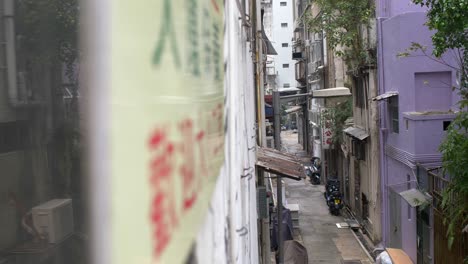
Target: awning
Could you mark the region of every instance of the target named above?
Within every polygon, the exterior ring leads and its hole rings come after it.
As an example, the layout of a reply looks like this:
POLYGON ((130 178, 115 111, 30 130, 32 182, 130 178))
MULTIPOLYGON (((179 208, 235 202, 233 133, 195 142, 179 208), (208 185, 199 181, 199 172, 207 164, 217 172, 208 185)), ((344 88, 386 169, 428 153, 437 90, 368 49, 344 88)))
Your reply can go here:
POLYGON ((405 199, 411 207, 416 207, 427 203, 430 202, 431 199, 420 191, 414 188, 412 188, 412 189, 400 192, 399 195, 401 195, 403 199, 405 199))
POLYGON ((371 99, 374 101, 378 101, 390 98, 391 97, 399 95, 397 91, 390 91, 380 95, 373 98, 371 99))
POLYGON ((343 132, 362 141, 363 140, 370 136, 366 133, 366 131, 357 127, 349 127, 345 129, 344 128, 343 132))
POLYGON ((257 150, 257 160, 256 165, 260 167, 264 170, 281 176, 293 179, 299 181, 306 177, 303 165, 301 164, 295 156, 274 149, 258 147, 257 150))
POLYGON ((302 107, 300 106, 295 106, 291 107, 285 110, 285 112, 289 114, 290 113, 296 112, 302 110, 302 107))

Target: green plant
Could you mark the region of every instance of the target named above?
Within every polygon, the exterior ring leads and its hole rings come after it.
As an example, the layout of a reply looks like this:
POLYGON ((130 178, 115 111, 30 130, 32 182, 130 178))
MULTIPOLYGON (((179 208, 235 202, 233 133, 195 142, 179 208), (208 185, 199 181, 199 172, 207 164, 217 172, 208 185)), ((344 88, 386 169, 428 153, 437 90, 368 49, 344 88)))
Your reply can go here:
POLYGON ((322 112, 321 119, 322 127, 325 127, 327 121, 329 123, 332 134, 332 142, 335 146, 341 144, 343 140, 342 135, 343 127, 347 119, 353 115, 352 98, 349 98, 347 101, 333 108, 329 108, 322 112))
POLYGON ((329 47, 333 49, 336 55, 342 57, 349 69, 355 71, 364 65, 369 64, 370 58, 366 45, 363 41, 363 37, 360 28, 363 25, 368 25, 370 19, 373 14, 374 7, 369 0, 316 0, 315 3, 320 9, 320 14, 315 17, 308 15, 304 16, 305 23, 308 27, 310 31, 318 33, 325 33, 329 47))
POLYGON ((73 64, 77 62, 79 54, 78 43, 78 17, 79 11, 78 0, 16 0, 15 17, 15 23, 19 49, 18 53, 22 55, 26 60, 26 65, 47 65, 58 62, 64 63, 66 67, 68 77, 73 76, 73 64))

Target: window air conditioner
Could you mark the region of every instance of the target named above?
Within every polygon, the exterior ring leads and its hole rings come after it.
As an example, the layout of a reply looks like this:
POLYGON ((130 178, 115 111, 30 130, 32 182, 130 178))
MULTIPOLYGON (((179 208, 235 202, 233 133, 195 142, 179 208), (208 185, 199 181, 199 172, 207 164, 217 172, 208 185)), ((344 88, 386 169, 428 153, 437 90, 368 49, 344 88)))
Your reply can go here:
POLYGON ((33 208, 32 209, 33 224, 39 233, 47 239, 49 243, 56 243, 60 242, 73 233, 74 226, 73 217, 72 199, 54 199, 33 208))

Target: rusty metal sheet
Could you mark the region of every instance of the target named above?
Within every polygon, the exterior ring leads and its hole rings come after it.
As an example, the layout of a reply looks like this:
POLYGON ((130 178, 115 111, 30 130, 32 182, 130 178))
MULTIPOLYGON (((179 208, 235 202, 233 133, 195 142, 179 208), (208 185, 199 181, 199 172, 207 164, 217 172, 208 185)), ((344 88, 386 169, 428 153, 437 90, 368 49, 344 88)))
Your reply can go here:
POLYGON ((299 161, 296 156, 273 149, 269 148, 265 148, 257 147, 257 160, 256 165, 262 167, 266 171, 273 173, 296 180, 300 180, 307 177, 306 176, 303 165, 299 161))

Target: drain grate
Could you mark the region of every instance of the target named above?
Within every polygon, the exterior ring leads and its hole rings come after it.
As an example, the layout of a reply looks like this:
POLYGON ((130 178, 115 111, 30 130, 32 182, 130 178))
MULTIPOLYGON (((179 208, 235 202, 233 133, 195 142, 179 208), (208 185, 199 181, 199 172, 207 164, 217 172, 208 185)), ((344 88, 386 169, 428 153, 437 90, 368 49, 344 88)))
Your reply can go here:
POLYGON ((343 259, 342 264, 361 264, 363 263, 359 260, 344 260, 343 259))

